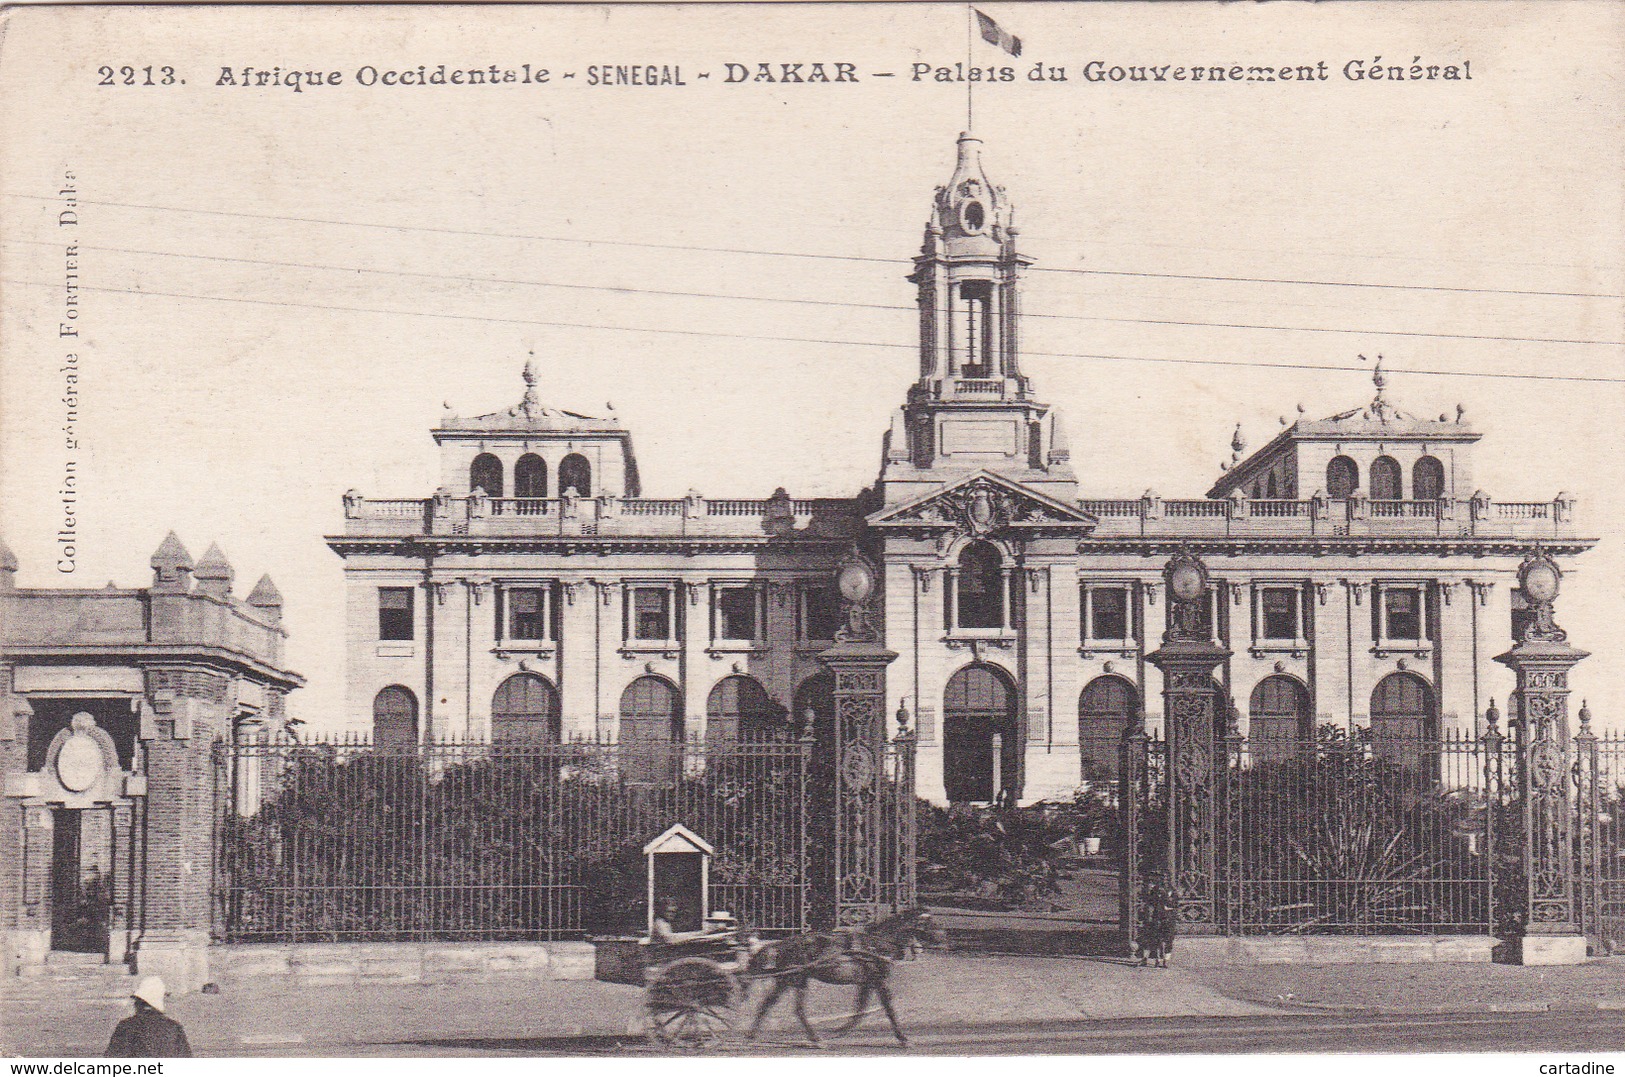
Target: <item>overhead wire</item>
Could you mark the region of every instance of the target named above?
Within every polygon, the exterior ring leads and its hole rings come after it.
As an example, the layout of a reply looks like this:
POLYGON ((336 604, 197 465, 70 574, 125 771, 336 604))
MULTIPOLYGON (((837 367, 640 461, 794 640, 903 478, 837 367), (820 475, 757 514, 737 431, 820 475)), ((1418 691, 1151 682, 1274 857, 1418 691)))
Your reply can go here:
MULTIPOLYGON (((479 322, 712 338, 918 351, 919 344, 726 332, 716 330, 639 327, 553 320, 347 306, 296 301, 214 296, 141 289, 80 286, 80 291, 238 304, 479 322)), ((1277 363, 1237 360, 1136 356, 1022 350, 1026 357, 1235 368, 1324 371, 1362 370, 1362 367, 1330 364, 1277 363)), ((1519 372, 1462 371, 1394 366, 1396 372, 1436 376, 1602 384, 1625 384, 1625 378, 1519 372)), ((60 290, 61 283, 2 279, 0 283, 17 286, 60 290)))
MULTIPOLYGON (((85 245, 81 249, 155 257, 210 261, 288 269, 306 269, 347 273, 602 292, 607 293, 786 304, 895 312, 913 312, 914 306, 796 297, 785 297, 523 279, 248 258, 229 256, 85 245)), ((1277 325, 1250 323, 1101 315, 1049 313, 1023 309, 1022 318, 1202 328, 1353 335, 1622 347, 1625 341, 1436 332, 1409 330, 1277 325)), ((44 244, 40 241, 6 240, 10 243, 44 244)))

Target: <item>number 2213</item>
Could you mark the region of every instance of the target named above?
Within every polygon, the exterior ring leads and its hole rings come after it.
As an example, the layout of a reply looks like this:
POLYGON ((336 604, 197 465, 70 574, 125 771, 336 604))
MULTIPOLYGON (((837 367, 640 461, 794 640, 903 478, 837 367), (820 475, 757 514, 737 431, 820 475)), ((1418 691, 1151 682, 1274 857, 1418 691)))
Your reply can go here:
POLYGON ((124 66, 116 69, 109 66, 102 66, 97 69, 100 79, 97 85, 102 86, 124 85, 129 86, 139 85, 148 86, 176 84, 177 80, 174 68, 170 66, 155 67, 150 65, 142 68, 124 66))

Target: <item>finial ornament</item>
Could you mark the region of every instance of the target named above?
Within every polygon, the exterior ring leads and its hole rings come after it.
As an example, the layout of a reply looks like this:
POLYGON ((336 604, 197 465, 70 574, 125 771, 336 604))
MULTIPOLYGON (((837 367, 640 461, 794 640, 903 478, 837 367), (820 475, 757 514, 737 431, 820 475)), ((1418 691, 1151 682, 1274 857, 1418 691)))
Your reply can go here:
POLYGON ((1579 732, 1582 735, 1589 734, 1592 716, 1588 705, 1588 701, 1582 699, 1582 704, 1578 714, 1580 723, 1579 732))
POLYGON ((1484 715, 1488 734, 1499 734, 1498 726, 1501 717, 1494 700, 1491 699, 1484 715))
POLYGON ((1242 434, 1241 424, 1238 422, 1235 428, 1231 443, 1231 447, 1234 453, 1240 454, 1245 448, 1245 441, 1242 434))

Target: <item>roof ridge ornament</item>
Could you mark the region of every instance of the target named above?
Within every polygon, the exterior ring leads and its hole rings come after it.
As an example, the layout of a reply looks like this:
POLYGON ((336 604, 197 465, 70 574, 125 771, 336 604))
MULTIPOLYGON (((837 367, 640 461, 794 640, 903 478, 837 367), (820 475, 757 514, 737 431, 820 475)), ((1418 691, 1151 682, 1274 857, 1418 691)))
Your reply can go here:
MULTIPOLYGON (((1385 398, 1385 390, 1388 378, 1382 366, 1384 356, 1378 354, 1372 373, 1372 380, 1376 390, 1374 398, 1366 410, 1366 417, 1385 423, 1406 417, 1385 398)), ((1366 361, 1366 356, 1360 355, 1361 362, 1366 361)))
POLYGON ((522 376, 526 389, 521 404, 521 408, 527 417, 533 418, 542 408, 537 386, 539 380, 534 361, 534 352, 532 348, 527 353, 529 357, 523 367, 522 376))

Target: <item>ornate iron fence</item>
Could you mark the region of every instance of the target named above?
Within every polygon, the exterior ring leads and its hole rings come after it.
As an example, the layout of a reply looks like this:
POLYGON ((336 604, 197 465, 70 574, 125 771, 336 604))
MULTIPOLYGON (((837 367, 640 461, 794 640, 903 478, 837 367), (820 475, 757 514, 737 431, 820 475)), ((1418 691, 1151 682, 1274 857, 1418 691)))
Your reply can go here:
POLYGON ((216 818, 213 895, 215 935, 226 942, 385 940, 553 939, 642 929, 647 902, 643 844, 679 822, 715 847, 708 878, 712 907, 730 910, 743 921, 774 934, 808 927, 813 852, 808 836, 810 740, 773 739, 629 745, 595 742, 555 744, 440 743, 392 752, 353 737, 298 742, 268 741, 215 745, 216 818))
MULTIPOLYGON (((1227 934, 1391 934, 1395 933, 1492 934, 1517 930, 1523 883, 1515 783, 1517 746, 1496 732, 1480 738, 1461 733, 1426 739, 1364 734, 1353 738, 1326 729, 1314 739, 1214 737, 1211 750, 1222 763, 1199 793, 1209 798, 1215 832, 1190 838, 1214 842, 1212 891, 1217 897, 1212 929, 1227 934)), ((1121 795, 1124 826, 1123 922, 1130 939, 1146 917, 1147 882, 1155 875, 1168 879, 1168 755, 1166 741, 1135 732, 1124 740, 1121 795)), ((1616 909, 1625 928, 1625 870, 1621 870, 1616 909)), ((1613 833, 1599 829, 1599 845, 1613 833)))
POLYGON ((1574 847, 1578 918, 1595 954, 1611 954, 1625 951, 1625 851, 1620 840, 1625 818, 1625 735, 1615 731, 1599 736, 1590 733, 1588 712, 1582 711, 1581 733, 1575 738, 1575 804, 1574 847))
POLYGON ((1434 739, 1322 737, 1316 740, 1235 741, 1222 791, 1225 828, 1226 922, 1232 933, 1494 933, 1498 867, 1497 816, 1506 810, 1496 775, 1505 748, 1465 734, 1434 739))

